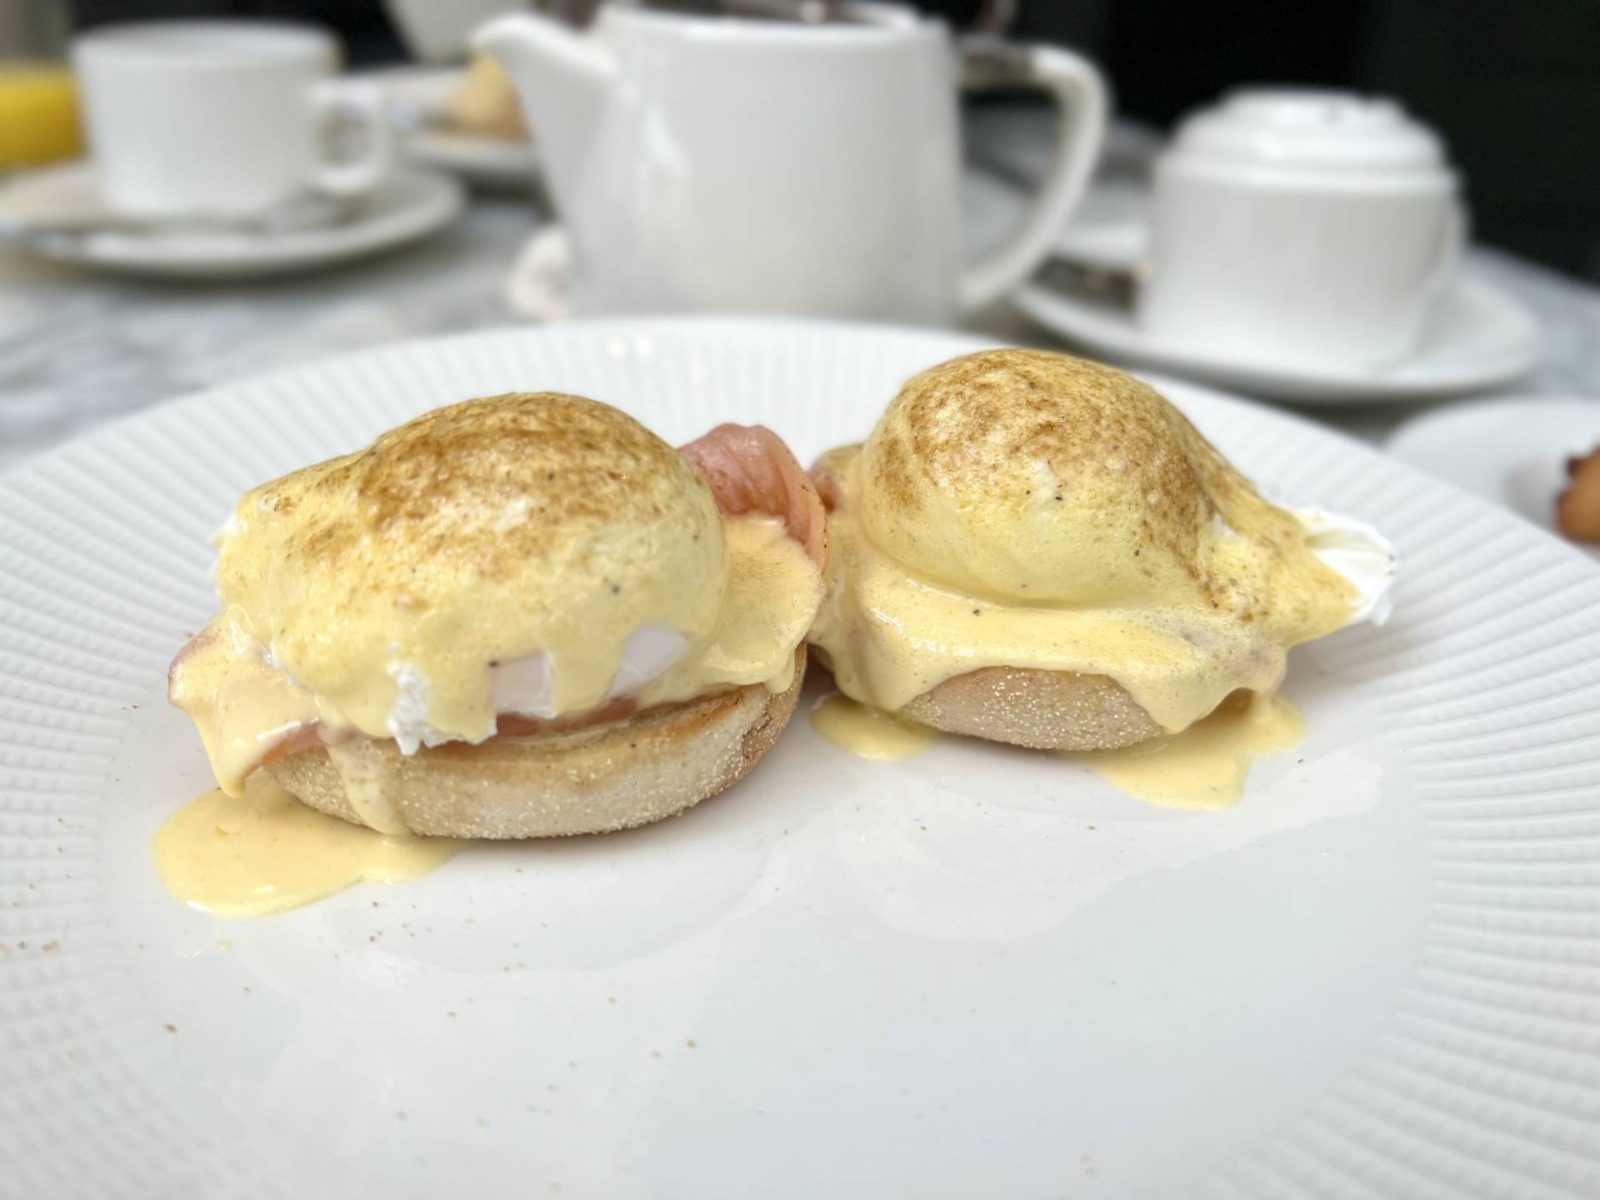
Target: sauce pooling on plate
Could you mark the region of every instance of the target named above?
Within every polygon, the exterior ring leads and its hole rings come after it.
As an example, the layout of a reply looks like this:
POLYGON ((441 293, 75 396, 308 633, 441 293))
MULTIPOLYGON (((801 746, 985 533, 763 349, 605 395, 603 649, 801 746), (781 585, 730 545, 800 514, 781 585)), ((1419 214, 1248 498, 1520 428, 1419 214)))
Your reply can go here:
POLYGON ((839 693, 826 697, 810 711, 810 724, 817 733, 838 747, 865 759, 880 761, 893 761, 914 756, 932 744, 940 735, 934 730, 874 708, 862 705, 839 693))
POLYGON ((313 810, 260 774, 249 779, 242 796, 234 798, 216 789, 197 798, 169 818, 154 838, 153 850, 157 872, 169 892, 192 907, 227 917, 262 916, 302 906, 362 882, 400 882, 420 877, 445 862, 467 843, 453 839, 384 835, 313 810))
POLYGON ((1222 809, 1239 802, 1253 759, 1286 750, 1298 743, 1304 728, 1298 711, 1283 696, 1258 696, 1245 705, 1225 704, 1209 716, 1177 734, 1118 750, 1067 755, 1067 759, 1084 763, 1116 787, 1134 797, 1163 806, 1188 809, 1222 809))
MULTIPOLYGON (((1062 754, 1067 761, 1082 763, 1131 797, 1167 807, 1201 810, 1225 808, 1239 802, 1254 759, 1292 748, 1302 737, 1303 723, 1297 710, 1284 698, 1276 694, 1254 698, 1247 704, 1228 703, 1179 734, 1150 740, 1118 751, 1062 754)), ((811 728, 834 745, 868 760, 893 761, 917 755, 941 736, 936 731, 836 694, 824 698, 810 713, 811 728)))

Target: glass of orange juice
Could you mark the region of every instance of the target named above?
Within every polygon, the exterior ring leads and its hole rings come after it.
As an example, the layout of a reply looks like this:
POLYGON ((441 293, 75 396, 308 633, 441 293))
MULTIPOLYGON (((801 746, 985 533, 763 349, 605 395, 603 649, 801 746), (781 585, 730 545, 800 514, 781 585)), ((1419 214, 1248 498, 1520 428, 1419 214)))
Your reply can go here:
POLYGON ((0 5, 0 170, 33 166, 79 155, 83 150, 73 76, 65 60, 70 14, 66 0, 8 0, 0 5))
POLYGON ((39 165, 79 155, 83 152, 73 75, 65 63, 31 60, 0 61, 0 170, 39 165))

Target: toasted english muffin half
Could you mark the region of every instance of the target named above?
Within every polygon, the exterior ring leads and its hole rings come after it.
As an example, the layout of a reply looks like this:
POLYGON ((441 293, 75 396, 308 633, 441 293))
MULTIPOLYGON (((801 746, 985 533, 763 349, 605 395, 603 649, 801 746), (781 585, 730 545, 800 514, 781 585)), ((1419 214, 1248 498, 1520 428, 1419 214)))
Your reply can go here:
MULTIPOLYGON (((366 751, 382 800, 412 833, 435 836, 511 839, 608 832, 637 826, 675 815, 735 784, 765 755, 793 714, 806 667, 804 645, 797 649, 794 679, 785 691, 773 693, 763 685, 749 685, 647 710, 626 718, 565 732, 494 738, 476 745, 454 742, 404 755, 392 741, 372 739, 366 751)), ((277 784, 313 808, 356 824, 365 824, 346 789, 346 779, 323 745, 318 745, 270 762, 265 768, 277 784)))

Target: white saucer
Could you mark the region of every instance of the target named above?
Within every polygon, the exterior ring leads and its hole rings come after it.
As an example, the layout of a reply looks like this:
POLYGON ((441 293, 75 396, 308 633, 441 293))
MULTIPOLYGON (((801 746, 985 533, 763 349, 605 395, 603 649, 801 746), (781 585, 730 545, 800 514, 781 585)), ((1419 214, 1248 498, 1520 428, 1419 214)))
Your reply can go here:
MULTIPOLYGON (((1508 509, 1532 523, 1554 533, 1553 511, 1556 498, 1566 485, 1566 459, 1600 447, 1600 400, 1522 398, 1493 400, 1425 414, 1400 426, 1385 446, 1391 455, 1508 509)), ((1600 547, 1584 546, 1589 553, 1600 559, 1600 547)))
POLYGON ((401 132, 401 142, 408 156, 420 165, 451 173, 476 187, 500 190, 526 190, 538 177, 538 162, 535 147, 530 140, 498 137, 455 129, 445 121, 449 98, 465 74, 460 67, 407 66, 376 72, 364 77, 384 89, 401 132))
POLYGON ((1167 371, 1268 397, 1317 404, 1357 404, 1406 401, 1493 388, 1525 374, 1538 360, 1539 340, 1534 318, 1514 299, 1482 280, 1465 279, 1446 301, 1416 355, 1401 365, 1381 370, 1340 370, 1248 362, 1167 345, 1140 328, 1126 308, 1067 295, 1034 282, 1023 286, 1012 296, 1022 311, 1051 331, 1095 354, 1120 363, 1167 371))
MULTIPOLYGON (((278 230, 189 229, 174 227, 36 236, 24 243, 30 251, 51 260, 125 274, 184 279, 239 279, 280 275, 328 267, 376 254, 430 235, 452 222, 464 207, 463 187, 448 175, 408 168, 395 174, 362 201, 353 217, 340 223, 278 230)), ((60 211, 92 209, 99 204, 93 169, 86 163, 78 163, 22 176, 0 189, 0 215, 60 211)))
MULTIPOLYGON (((1022 311, 1050 331, 1100 357, 1130 365, 1167 371, 1270 398, 1317 404, 1361 404, 1410 401, 1491 389, 1525 374, 1538 362, 1539 338, 1535 319, 1513 298, 1487 282, 1467 276, 1445 302, 1417 353, 1404 364, 1378 371, 1359 369, 1339 370, 1245 361, 1165 344, 1138 327, 1129 311, 1108 299, 1071 295, 1031 281, 1011 296, 1022 311)), ((1057 255, 1071 263, 1106 271, 1139 273, 1148 255, 1150 191, 1142 179, 1117 179, 1093 184, 1057 244, 1057 255)))
POLYGON ((1118 179, 1092 182, 1056 244, 1058 253, 1071 261, 1107 270, 1135 270, 1144 257, 1148 242, 1149 187, 1142 181, 1118 179))
POLYGON ((445 127, 429 127, 412 131, 403 137, 407 155, 420 164, 450 173, 479 188, 499 190, 527 190, 538 178, 539 165, 534 146, 529 142, 462 132, 445 127))

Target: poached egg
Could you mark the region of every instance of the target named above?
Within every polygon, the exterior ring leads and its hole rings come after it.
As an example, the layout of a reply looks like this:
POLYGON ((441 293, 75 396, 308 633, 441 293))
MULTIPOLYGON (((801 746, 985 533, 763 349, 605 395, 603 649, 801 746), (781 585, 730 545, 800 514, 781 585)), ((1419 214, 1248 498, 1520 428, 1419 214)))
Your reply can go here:
POLYGON ((170 674, 170 699, 194 718, 222 789, 238 796, 253 769, 313 738, 335 745, 355 736, 394 740, 404 753, 450 741, 478 743, 496 735, 626 716, 632 711, 750 684, 786 689, 820 589, 819 565, 779 518, 757 511, 726 513, 697 465, 624 413, 581 396, 510 394, 441 408, 383 435, 367 449, 294 472, 244 494, 221 538, 217 578, 223 612, 177 657, 170 674))
POLYGON ((1394 563, 1388 543, 1366 525, 1318 512, 1297 513, 1267 501, 1162 395, 1123 372, 1058 353, 1000 349, 951 360, 910 379, 864 443, 827 454, 814 473, 831 510, 827 591, 810 639, 825 652, 842 693, 892 713, 950 678, 992 666, 1107 677, 1124 689, 1164 731, 1177 733, 1208 714, 1236 690, 1269 693, 1282 681, 1288 648, 1382 613, 1394 563))

